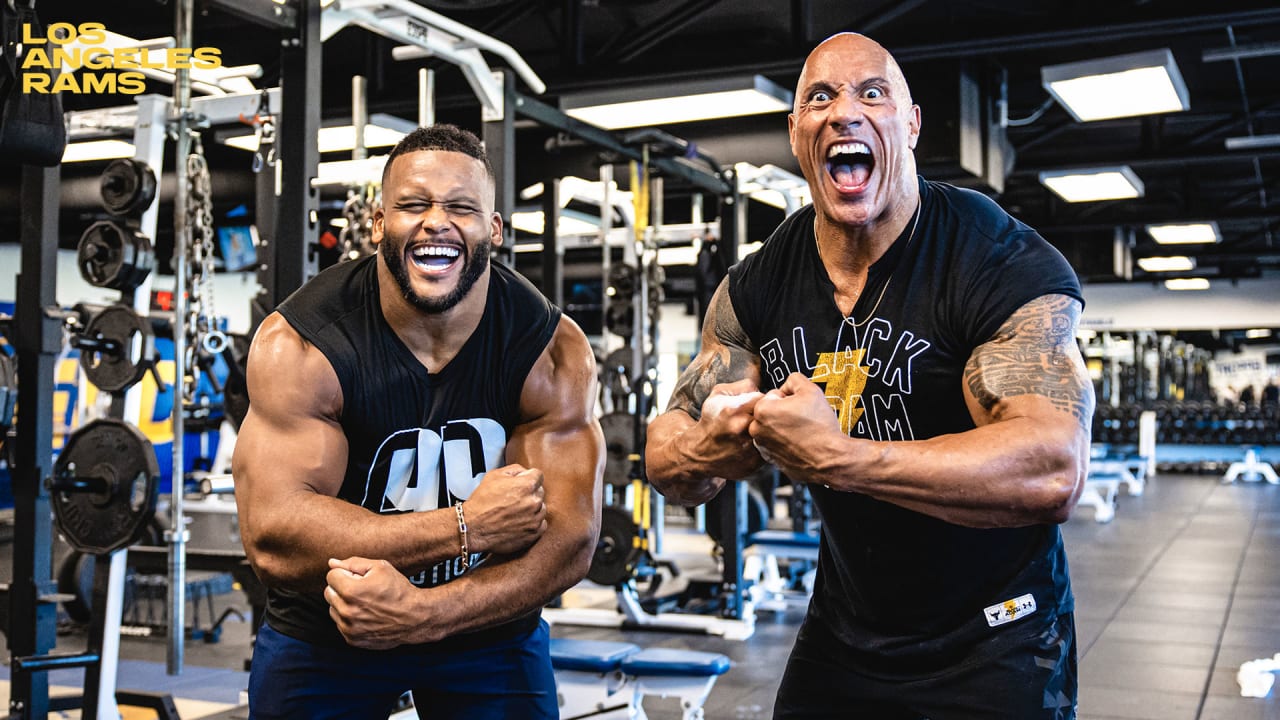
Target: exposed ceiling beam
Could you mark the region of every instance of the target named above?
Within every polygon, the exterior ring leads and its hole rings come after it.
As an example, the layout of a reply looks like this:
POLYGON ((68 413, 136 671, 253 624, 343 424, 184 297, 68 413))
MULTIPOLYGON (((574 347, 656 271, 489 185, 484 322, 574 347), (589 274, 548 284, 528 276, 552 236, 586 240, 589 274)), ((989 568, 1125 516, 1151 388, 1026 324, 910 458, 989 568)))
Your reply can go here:
POLYGON ((691 0, 651 23, 641 32, 635 36, 616 51, 613 59, 620 64, 626 63, 634 59, 665 39, 672 33, 687 25, 691 20, 717 4, 721 0, 691 0))
POLYGON ((1083 221, 1061 217, 1052 218, 1047 216, 1037 217, 1026 212, 1018 213, 1019 218, 1042 234, 1109 231, 1117 227, 1139 227, 1152 224, 1178 223, 1209 220, 1224 221, 1245 221, 1249 220, 1268 221, 1280 220, 1280 206, 1271 208, 1194 213, 1160 212, 1155 210, 1140 208, 1126 214, 1116 213, 1083 221))
POLYGON ((1240 161, 1280 159, 1280 148, 1260 148, 1254 151, 1241 150, 1236 152, 1222 151, 1123 157, 1115 154, 1105 154, 1086 159, 1077 155, 1058 161, 1039 159, 1031 163, 1018 163, 1009 175, 1027 175, 1052 170, 1087 169, 1102 166, 1127 165, 1131 167, 1160 167, 1240 161))

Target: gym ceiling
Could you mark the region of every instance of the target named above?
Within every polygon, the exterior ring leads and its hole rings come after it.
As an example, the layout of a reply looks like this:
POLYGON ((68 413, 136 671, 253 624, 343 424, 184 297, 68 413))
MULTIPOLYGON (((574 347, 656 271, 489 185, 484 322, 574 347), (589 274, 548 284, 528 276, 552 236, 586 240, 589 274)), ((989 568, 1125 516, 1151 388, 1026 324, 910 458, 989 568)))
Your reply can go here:
MULTIPOLYGON (((698 78, 760 74, 792 90, 805 55, 821 38, 850 29, 876 38, 898 57, 923 113, 922 165, 929 177, 952 179, 958 143, 954 90, 960 66, 982 78, 984 102, 998 97, 1000 76, 1007 77, 1008 157, 998 202, 1057 244, 1087 282, 1151 282, 1161 279, 1134 266, 1130 277, 1117 276, 1113 256, 1118 239, 1137 256, 1188 254, 1196 259, 1195 275, 1226 279, 1280 277, 1280 7, 1273 1, 1176 2, 1160 0, 415 0, 420 4, 511 45, 547 83, 546 103, 584 90, 667 84, 698 78), (1083 123, 1075 121, 1041 84, 1041 67, 1164 48, 1170 49, 1188 89, 1189 111, 1083 123), (1040 183, 1041 171, 1128 165, 1146 187, 1139 199, 1066 203, 1040 183), (1216 220, 1222 235, 1217 245, 1156 246, 1144 229, 1150 223, 1216 220), (1227 149, 1227 139, 1271 135, 1244 149, 1227 149)), ((396 61, 390 51, 398 43, 350 26, 324 43, 322 118, 349 120, 351 75, 368 77, 368 111, 416 119, 417 69, 435 68, 437 118, 480 130, 479 105, 456 67, 436 60, 396 61)), ((220 48, 224 65, 262 64, 258 87, 276 86, 279 75, 279 32, 246 20, 229 10, 233 6, 270 6, 271 0, 197 0, 193 45, 220 48)), ((759 116, 663 127, 723 163, 769 163, 799 173, 787 146, 785 114, 759 116)), ((120 2, 63 0, 36 3, 43 22, 102 22, 107 29, 141 39, 174 34, 173 5, 155 0, 120 2)), ((597 151, 576 142, 557 142, 554 132, 522 120, 517 127, 517 188, 561 174, 596 178, 597 151)), ((250 154, 205 140, 214 177, 215 217, 242 203, 254 207, 250 154)), ((97 178, 102 162, 64 165, 63 247, 74 248, 79 232, 98 216, 97 178)), ((15 177, 0 179, 0 237, 15 243, 18 224, 15 177)), ((667 222, 687 221, 687 192, 669 183, 667 222)), ((130 96, 63 97, 68 110, 124 104, 130 96)), ((749 240, 758 240, 783 215, 767 207, 749 223, 749 240)), ((172 236, 162 229, 158 242, 162 259, 172 236)), ((151 83, 147 91, 171 94, 171 86, 151 83)))

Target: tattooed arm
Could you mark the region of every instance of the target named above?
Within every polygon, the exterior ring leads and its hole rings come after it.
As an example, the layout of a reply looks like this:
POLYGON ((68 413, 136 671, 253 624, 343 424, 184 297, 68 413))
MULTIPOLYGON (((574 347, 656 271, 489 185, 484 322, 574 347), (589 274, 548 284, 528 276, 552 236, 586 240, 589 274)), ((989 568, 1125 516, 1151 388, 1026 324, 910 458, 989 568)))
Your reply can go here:
POLYGON ((822 406, 821 392, 797 375, 757 404, 751 433, 770 458, 791 477, 826 484, 835 490, 855 491, 951 522, 972 527, 1010 527, 1066 520, 1081 492, 1087 468, 1090 427, 1094 401, 1092 385, 1073 336, 1082 306, 1074 299, 1060 295, 1046 295, 1031 301, 1013 313, 990 340, 975 349, 964 368, 964 397, 977 428, 920 441, 884 443, 848 437, 827 417, 821 425, 812 420, 822 406))
POLYGON ((673 502, 686 505, 700 504, 713 498, 727 481, 744 477, 763 463, 747 432, 755 403, 760 396, 758 389, 760 376, 758 356, 740 325, 728 296, 728 279, 720 284, 709 305, 703 327, 700 352, 679 378, 667 410, 648 426, 646 448, 646 470, 651 483, 673 502))

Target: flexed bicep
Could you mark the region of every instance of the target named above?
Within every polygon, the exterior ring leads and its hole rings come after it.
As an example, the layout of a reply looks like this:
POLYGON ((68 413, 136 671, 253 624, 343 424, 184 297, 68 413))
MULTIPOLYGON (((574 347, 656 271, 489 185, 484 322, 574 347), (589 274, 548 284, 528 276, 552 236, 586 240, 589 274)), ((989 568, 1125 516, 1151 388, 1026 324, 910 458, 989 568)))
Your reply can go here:
POLYGON ((1074 336, 1082 308, 1078 300, 1064 295, 1045 295, 1028 302, 1012 314, 989 341, 976 348, 966 365, 964 373, 966 399, 977 424, 982 425, 1003 419, 1009 411, 1011 398, 1030 395, 1046 398, 1055 410, 1070 415, 1086 432, 1090 428, 1094 402, 1093 388, 1074 336))

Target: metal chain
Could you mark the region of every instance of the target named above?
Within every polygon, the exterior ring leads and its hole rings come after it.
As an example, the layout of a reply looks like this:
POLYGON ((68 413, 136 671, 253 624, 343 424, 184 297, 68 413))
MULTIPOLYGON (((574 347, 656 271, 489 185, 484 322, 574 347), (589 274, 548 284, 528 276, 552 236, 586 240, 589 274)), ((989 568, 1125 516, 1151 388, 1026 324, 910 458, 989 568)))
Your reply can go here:
POLYGON ((343 207, 342 214, 346 222, 339 235, 341 250, 340 261, 348 261, 374 254, 375 249, 372 243, 372 218, 376 192, 376 186, 370 182, 358 188, 349 188, 346 201, 343 207))
POLYGON ((182 270, 187 276, 188 297, 186 327, 186 375, 183 379, 183 397, 186 402, 194 402, 201 364, 197 359, 202 355, 215 355, 223 351, 227 343, 226 335, 218 328, 213 295, 214 271, 214 233, 212 223, 212 201, 211 180, 199 132, 193 132, 191 150, 186 160, 188 185, 187 224, 190 233, 186 267, 182 270))

